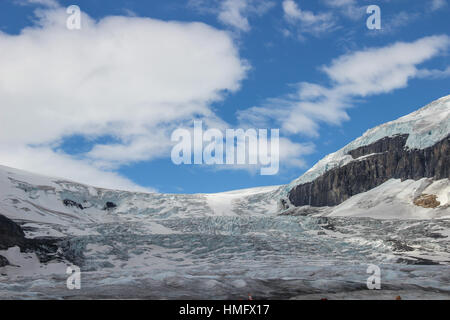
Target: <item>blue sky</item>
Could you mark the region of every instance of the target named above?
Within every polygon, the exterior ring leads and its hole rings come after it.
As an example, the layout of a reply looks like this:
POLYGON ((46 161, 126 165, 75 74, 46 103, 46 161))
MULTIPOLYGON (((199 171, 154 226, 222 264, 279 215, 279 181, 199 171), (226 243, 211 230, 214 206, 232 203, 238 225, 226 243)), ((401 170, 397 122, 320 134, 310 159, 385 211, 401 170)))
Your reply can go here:
POLYGON ((355 1, 351 0, 287 1, 250 0, 202 1, 80 0, 76 1, 30 0, 10 0, 0 2, 0 71, 0 103, 4 116, 0 131, 0 164, 107 187, 154 190, 172 193, 216 192, 257 186, 283 184, 295 179, 326 154, 336 151, 372 127, 407 114, 436 99, 449 94, 450 4, 443 0, 427 0, 355 1), (191 127, 193 118, 204 119, 209 127, 228 128, 250 127, 278 128, 286 143, 280 152, 280 170, 277 175, 263 176, 251 168, 219 168, 212 166, 174 165, 170 158, 170 132, 180 126, 191 127), (66 7, 77 4, 83 12, 81 30, 65 29, 66 7), (381 8, 381 30, 368 30, 366 8, 373 3, 381 8))

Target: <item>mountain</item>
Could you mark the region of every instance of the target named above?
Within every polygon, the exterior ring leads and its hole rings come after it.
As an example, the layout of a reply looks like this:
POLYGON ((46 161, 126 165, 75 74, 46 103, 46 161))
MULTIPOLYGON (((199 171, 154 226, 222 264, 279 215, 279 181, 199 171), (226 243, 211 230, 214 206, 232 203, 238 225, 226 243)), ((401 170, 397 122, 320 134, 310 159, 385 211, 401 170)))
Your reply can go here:
POLYGON ((325 157, 307 172, 286 187, 288 194, 287 198, 283 203, 285 210, 291 206, 308 208, 307 212, 318 212, 329 215, 343 215, 400 218, 419 218, 450 217, 449 206, 450 187, 449 183, 450 171, 450 95, 436 101, 408 115, 369 130, 360 137, 338 151, 325 157))
POLYGON ((450 96, 446 96, 411 114, 372 129, 340 150, 327 156, 299 178, 286 185, 248 189, 212 194, 169 194, 132 192, 99 188, 60 178, 44 176, 0 165, 0 298, 142 298, 165 299, 181 298, 244 299, 251 293, 254 298, 300 298, 329 296, 355 298, 401 296, 415 298, 450 298, 448 271, 450 260, 450 201, 449 169, 450 96), (376 293, 366 289, 367 264, 381 265, 385 276, 382 292, 376 293), (65 286, 67 266, 78 265, 83 273, 82 291, 69 291, 65 286))

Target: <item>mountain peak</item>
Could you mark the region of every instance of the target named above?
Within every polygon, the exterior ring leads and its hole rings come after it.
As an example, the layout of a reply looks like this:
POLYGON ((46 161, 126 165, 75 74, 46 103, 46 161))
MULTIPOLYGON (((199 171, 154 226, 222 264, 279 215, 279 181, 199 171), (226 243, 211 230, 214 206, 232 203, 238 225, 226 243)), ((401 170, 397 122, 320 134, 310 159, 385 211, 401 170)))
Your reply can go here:
POLYGON ((339 150, 326 156, 318 162, 304 174, 287 185, 286 192, 295 186, 304 183, 310 182, 329 170, 345 165, 354 160, 349 154, 350 151, 358 148, 369 145, 381 139, 398 135, 408 135, 405 146, 405 148, 414 149, 424 149, 431 146, 447 137, 450 132, 450 95, 447 95, 409 114, 392 121, 385 123, 368 130, 360 137, 351 142, 339 150))

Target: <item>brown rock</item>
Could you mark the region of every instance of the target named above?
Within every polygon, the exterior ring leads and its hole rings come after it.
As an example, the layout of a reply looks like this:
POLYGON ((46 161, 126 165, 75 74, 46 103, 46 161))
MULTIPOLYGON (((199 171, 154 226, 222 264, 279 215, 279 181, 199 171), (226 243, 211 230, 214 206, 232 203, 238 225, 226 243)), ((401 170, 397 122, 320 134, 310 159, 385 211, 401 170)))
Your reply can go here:
POLYGON ((415 205, 418 206, 426 208, 435 208, 439 206, 441 202, 437 201, 437 197, 436 195, 422 194, 422 195, 415 199, 414 202, 415 205))

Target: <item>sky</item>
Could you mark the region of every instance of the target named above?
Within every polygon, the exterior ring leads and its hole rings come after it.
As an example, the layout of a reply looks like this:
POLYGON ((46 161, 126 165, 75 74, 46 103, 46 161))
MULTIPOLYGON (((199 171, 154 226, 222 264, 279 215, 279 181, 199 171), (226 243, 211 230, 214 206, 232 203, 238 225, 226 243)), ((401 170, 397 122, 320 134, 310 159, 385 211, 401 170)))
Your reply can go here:
POLYGON ((448 0, 221 0, 154 0, 150 1, 132 0, 5 0, 0 2, 0 164, 106 188, 169 193, 210 193, 251 187, 286 184, 297 178, 324 156, 341 148, 372 127, 400 117, 450 93, 450 4, 448 0), (175 165, 171 159, 172 132, 179 128, 193 129, 193 120, 202 120, 205 129, 214 128, 223 131, 235 128, 280 129, 279 172, 273 175, 261 175, 256 165, 175 165), (381 29, 368 29, 366 21, 372 15, 366 11, 371 4, 380 7, 381 29), (66 22, 73 12, 66 9, 75 4, 81 9, 81 28, 69 29, 66 22))

